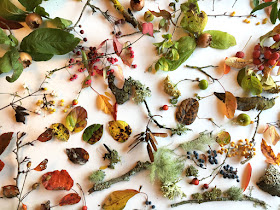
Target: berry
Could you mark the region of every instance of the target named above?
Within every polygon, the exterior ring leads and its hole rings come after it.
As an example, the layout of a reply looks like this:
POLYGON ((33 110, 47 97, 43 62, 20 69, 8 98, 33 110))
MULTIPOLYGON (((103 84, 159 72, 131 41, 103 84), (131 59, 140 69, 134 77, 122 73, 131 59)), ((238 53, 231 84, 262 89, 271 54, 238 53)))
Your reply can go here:
POLYGON ((276 52, 275 52, 271 54, 270 59, 274 60, 278 60, 279 58, 279 54, 276 52))
POLYGON ((276 60, 270 59, 269 61, 268 59, 268 63, 270 66, 274 66, 276 64, 276 60))
POLYGON ((81 55, 81 51, 77 51, 76 54, 77 55, 81 55))
POLYGON ((207 153, 210 154, 211 154, 211 150, 208 150, 207 153))
POLYGON ((153 203, 150 201, 148 201, 148 205, 151 205, 153 203))
POLYGON ((161 108, 164 110, 168 110, 169 109, 168 105, 165 105, 161 108))
POLYGON ((208 81, 204 79, 200 81, 198 86, 200 86, 198 87, 202 90, 204 90, 208 88, 208 81))
POLYGON ((276 42, 280 41, 280 34, 277 34, 273 36, 273 40, 276 42))
POLYGON ((191 184, 198 185, 199 184, 199 180, 196 178, 194 178, 191 183, 191 184))
POLYGON ((242 126, 246 126, 250 124, 251 123, 251 119, 250 116, 244 113, 243 113, 239 115, 238 114, 237 120, 238 124, 242 126))
POLYGON ((203 166, 202 162, 200 165, 199 163, 199 167, 203 167, 203 166))
POLYGON ((258 58, 256 59, 255 57, 253 60, 253 64, 258 65, 260 65, 262 63, 260 59, 258 58))
POLYGON ((152 205, 151 208, 154 209, 156 208, 155 205, 152 205))
POLYGON ((203 187, 204 189, 208 189, 209 187, 209 185, 208 184, 204 184, 203 187))
POLYGON ((253 53, 253 58, 259 58, 261 54, 262 53, 258 50, 255 50, 253 53))
POLYGON ((264 67, 265 66, 261 65, 257 68, 262 71, 264 68, 264 67))
POLYGON ((27 210, 27 205, 23 204, 22 205, 22 210, 27 210))
POLYGON ((235 181, 240 182, 240 180, 238 179, 235 181))
POLYGON ((69 61, 69 63, 73 63, 74 61, 74 59, 72 57, 69 61))
POLYGON ((241 51, 239 51, 236 53, 236 57, 240 58, 244 58, 245 57, 245 53, 241 51))
POLYGON ((73 104, 74 106, 78 104, 78 100, 76 99, 75 98, 72 102, 72 106, 73 104))
POLYGON ((214 159, 214 163, 217 164, 218 164, 218 160, 216 159, 214 159))
POLYGON ((149 205, 149 201, 147 201, 146 200, 145 205, 149 205))
POLYGON ((209 162, 212 166, 214 163, 213 159, 209 159, 209 162))
POLYGON ((154 16, 150 11, 146 11, 144 15, 144 19, 146 22, 150 22, 153 21, 154 17, 154 16))
POLYGON ((84 34, 84 30, 80 30, 80 33, 83 34, 84 34))
POLYGON ((224 171, 222 170, 220 170, 220 174, 223 175, 224 173, 224 171))
POLYGON ((87 210, 87 206, 83 206, 82 209, 83 210, 87 210))
POLYGON ((86 42, 87 42, 87 38, 83 38, 83 41, 86 42))
POLYGON ((188 150, 187 153, 189 156, 191 154, 188 150))
POLYGON ((133 68, 137 68, 137 64, 133 64, 132 67, 133 68))
POLYGON ((81 26, 83 25, 79 25, 79 28, 83 27, 81 26))
POLYGON ((270 58, 272 54, 270 50, 266 50, 264 53, 265 60, 266 59, 270 59, 270 58))
POLYGON ((188 156, 187 155, 187 159, 190 159, 192 157, 188 156))
POLYGON ((261 48, 259 44, 255 46, 254 49, 255 50, 261 51, 260 50, 261 48))

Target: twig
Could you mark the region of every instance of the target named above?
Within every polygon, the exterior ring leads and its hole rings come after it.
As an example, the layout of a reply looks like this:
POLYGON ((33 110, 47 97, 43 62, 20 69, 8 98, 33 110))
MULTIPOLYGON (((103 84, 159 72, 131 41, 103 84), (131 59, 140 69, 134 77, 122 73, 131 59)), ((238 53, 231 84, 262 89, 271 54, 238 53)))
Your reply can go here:
POLYGON ((135 174, 147 169, 150 165, 151 163, 147 161, 148 162, 142 162, 138 161, 136 165, 136 166, 126 173, 116 178, 114 178, 105 182, 98 183, 94 185, 93 186, 93 187, 88 190, 89 194, 94 193, 92 192, 100 191, 106 189, 107 189, 112 185, 119 182, 124 181, 129 181, 131 176, 135 175, 135 174))
POLYGON ((77 26, 81 19, 84 12, 86 8, 89 4, 90 0, 87 0, 87 1, 84 6, 78 19, 74 25, 74 26, 68 29, 68 31, 72 30, 73 29, 77 26))
POLYGON ((238 0, 235 0, 234 5, 233 3, 232 8, 234 7, 237 1, 238 0))
POLYGON ((209 77, 214 83, 214 81, 218 81, 218 79, 216 78, 214 78, 209 74, 202 69, 207 68, 211 68, 209 67, 217 68, 218 66, 209 65, 207 66, 199 67, 195 66, 185 65, 185 67, 193 69, 197 69, 198 70, 202 73, 209 77))
POLYGON ((257 16, 253 14, 247 15, 235 15, 227 14, 227 12, 226 12, 222 14, 207 14, 208 17, 216 17, 214 18, 219 17, 225 17, 238 18, 251 16, 252 17, 257 17, 257 16))

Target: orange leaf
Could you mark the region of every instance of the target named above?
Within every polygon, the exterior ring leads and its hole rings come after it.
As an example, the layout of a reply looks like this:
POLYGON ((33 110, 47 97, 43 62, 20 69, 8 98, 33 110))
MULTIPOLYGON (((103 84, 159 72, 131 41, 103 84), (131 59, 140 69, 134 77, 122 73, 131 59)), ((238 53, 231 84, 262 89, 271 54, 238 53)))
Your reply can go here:
POLYGON ((46 169, 47 167, 48 159, 44 159, 40 164, 36 166, 33 170, 38 171, 42 171, 46 169))
POLYGON ((277 158, 275 155, 270 145, 269 147, 264 139, 262 139, 261 148, 261 150, 263 154, 266 158, 266 162, 274 165, 279 165, 280 163, 280 156, 278 153, 277 158))
POLYGON ((227 91, 225 93, 225 100, 226 112, 226 116, 227 118, 232 119, 234 116, 235 111, 237 108, 237 101, 234 95, 231 93, 227 91))
POLYGON ((110 104, 109 100, 111 99, 103 95, 98 95, 97 100, 97 107, 104 112, 104 113, 113 115, 114 113, 114 109, 112 105, 113 104, 110 104))
POLYGON ((80 202, 81 198, 77 193, 71 193, 69 194, 68 194, 62 198, 59 202, 59 206, 72 205, 80 202))
POLYGON ((244 171, 243 176, 241 187, 242 189, 243 187, 243 192, 245 191, 249 184, 251 177, 252 172, 252 168, 250 163, 248 163, 244 171))
MULTIPOLYGON (((225 63, 224 64, 224 74, 228 74, 230 71, 231 69, 232 68, 225 63)), ((225 58, 225 59, 226 60, 228 57, 225 58)))
POLYGON ((276 145, 277 143, 280 139, 280 137, 275 127, 276 126, 270 126, 269 129, 269 134, 271 138, 271 141, 273 145, 276 145))

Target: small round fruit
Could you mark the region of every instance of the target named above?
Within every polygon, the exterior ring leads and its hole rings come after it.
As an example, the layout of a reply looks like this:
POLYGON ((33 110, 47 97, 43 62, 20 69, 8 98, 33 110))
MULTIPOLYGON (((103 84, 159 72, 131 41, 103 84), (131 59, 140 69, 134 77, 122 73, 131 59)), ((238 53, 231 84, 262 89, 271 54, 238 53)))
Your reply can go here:
POLYGON ((208 88, 208 81, 204 79, 200 81, 199 84, 199 88, 202 90, 204 90, 208 88))
POLYGON ((168 105, 163 105, 162 110, 168 110, 169 109, 168 105))
POLYGON ((240 58, 244 58, 245 57, 245 53, 241 51, 239 51, 236 53, 236 57, 240 58))
POLYGON ((145 0, 130 0, 130 5, 132 10, 137 11, 139 11, 143 9, 145 2, 145 0))
POLYGON ((196 178, 194 178, 191 183, 191 184, 198 185, 199 185, 199 180, 196 178))
POLYGON ((273 40, 276 42, 280 41, 280 34, 277 34, 273 36, 273 40))
POLYGON ((78 100, 76 99, 75 98, 72 102, 72 106, 73 104, 74 106, 78 104, 78 100))
POLYGON ((208 189, 209 187, 209 185, 208 184, 204 184, 203 187, 204 189, 208 189))
POLYGON ((154 16, 150 11, 146 11, 144 15, 144 19, 146 22, 150 22, 153 21, 154 17, 154 16))
POLYGON ((210 46, 211 42, 212 42, 212 38, 211 34, 207 33, 205 33, 201 34, 198 38, 197 43, 198 47, 205 48, 209 46, 210 46))
POLYGON ((250 124, 251 123, 251 119, 249 115, 243 113, 239 115, 238 114, 237 120, 238 124, 242 126, 246 126, 250 124))
POLYGON ((276 64, 276 60, 270 59, 269 58, 268 63, 270 66, 274 66, 276 64))
POLYGON ((83 206, 82 209, 83 210, 87 210, 87 206, 83 206))
POLYGON ((275 52, 271 54, 270 59, 274 60, 278 60, 280 56, 279 55, 277 52, 275 52))
POLYGON ((265 60, 266 59, 270 59, 270 58, 272 54, 270 50, 266 50, 264 53, 265 60))
POLYGON ((260 48, 260 44, 256 44, 258 45, 255 45, 254 50, 260 51, 261 47, 260 48))
POLYGON ((258 50, 255 50, 253 53, 253 58, 259 58, 261 54, 262 53, 258 50))
POLYGON ((260 59, 258 58, 254 58, 253 60, 253 64, 258 65, 260 65, 262 63, 260 59))
POLYGON ((27 15, 25 20, 26 24, 30 27, 28 28, 34 29, 38 28, 42 23, 43 22, 41 16, 35 13, 31 13, 27 15))
POLYGON ((30 66, 32 62, 32 58, 31 55, 25 52, 20 52, 19 55, 20 57, 19 58, 21 62, 22 63, 24 68, 28 67, 30 66))

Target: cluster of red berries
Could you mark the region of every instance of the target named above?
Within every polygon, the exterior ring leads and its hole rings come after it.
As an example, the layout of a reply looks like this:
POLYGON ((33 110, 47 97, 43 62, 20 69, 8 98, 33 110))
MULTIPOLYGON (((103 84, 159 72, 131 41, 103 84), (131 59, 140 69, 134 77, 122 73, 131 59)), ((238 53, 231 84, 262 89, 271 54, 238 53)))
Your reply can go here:
POLYGON ((85 68, 79 68, 78 71, 79 72, 81 73, 85 71, 87 69, 85 68))
POLYGON ((107 61, 112 64, 113 64, 119 61, 118 60, 117 58, 109 57, 108 56, 107 61))
POLYGON ((70 77, 70 81, 72 81, 78 78, 78 76, 79 75, 75 74, 70 77))
MULTIPOLYGON (((199 180, 196 178, 194 178, 191 182, 190 184, 199 185, 199 180)), ((209 187, 209 185, 205 183, 204 185, 203 183, 203 188, 201 189, 208 189, 209 187)))
POLYGON ((133 58, 134 58, 134 50, 133 52, 132 47, 128 47, 128 49, 130 52, 130 57, 133 58))

